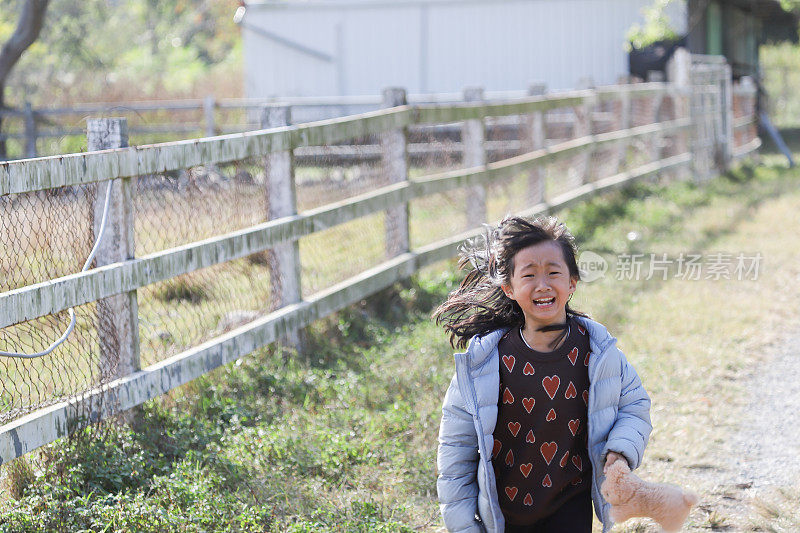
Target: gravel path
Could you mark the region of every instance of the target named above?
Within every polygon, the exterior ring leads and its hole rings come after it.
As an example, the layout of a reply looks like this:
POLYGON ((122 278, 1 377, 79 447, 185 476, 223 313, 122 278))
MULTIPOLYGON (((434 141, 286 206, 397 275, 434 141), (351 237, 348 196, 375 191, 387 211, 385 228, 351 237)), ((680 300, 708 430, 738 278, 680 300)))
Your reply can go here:
POLYGON ((705 493, 696 517, 704 515, 707 519, 687 531, 706 531, 747 532, 753 531, 800 532, 800 514, 797 510, 796 494, 800 494, 800 330, 795 329, 781 335, 779 341, 768 345, 760 361, 752 366, 743 381, 745 395, 738 406, 731 410, 740 421, 729 434, 723 446, 718 448, 720 461, 703 474, 715 488, 705 493))
POLYGON ((800 487, 800 332, 794 332, 772 347, 764 362, 757 365, 758 371, 752 373, 745 383, 749 396, 741 413, 742 421, 730 440, 731 473, 735 476, 734 484, 752 484, 752 489, 757 492, 770 487, 800 487))

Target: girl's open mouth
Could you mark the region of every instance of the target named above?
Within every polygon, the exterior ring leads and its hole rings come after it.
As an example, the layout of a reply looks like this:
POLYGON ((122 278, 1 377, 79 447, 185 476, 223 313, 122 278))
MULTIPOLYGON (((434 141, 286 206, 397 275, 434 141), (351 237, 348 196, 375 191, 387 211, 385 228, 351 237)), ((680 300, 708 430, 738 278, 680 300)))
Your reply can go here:
POLYGON ((541 307, 549 306, 555 302, 555 297, 550 297, 552 298, 544 298, 533 300, 534 305, 541 307))

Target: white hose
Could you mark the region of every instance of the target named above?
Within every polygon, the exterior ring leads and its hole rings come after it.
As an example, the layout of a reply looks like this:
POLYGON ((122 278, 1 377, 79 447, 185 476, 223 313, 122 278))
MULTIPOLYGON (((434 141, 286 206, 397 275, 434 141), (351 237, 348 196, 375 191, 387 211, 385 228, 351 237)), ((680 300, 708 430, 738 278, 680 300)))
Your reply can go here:
MULTIPOLYGON (((68 327, 61 337, 43 351, 32 354, 0 351, 0 357, 6 357, 31 359, 41 357, 47 355, 53 351, 67 339, 74 329, 76 321, 74 309, 69 307, 70 322, 68 327)), ((110 202, 113 180, 109 180, 107 187, 101 223, 99 231, 94 245, 87 260, 80 272, 86 271, 93 260, 99 247, 105 229, 110 202)))

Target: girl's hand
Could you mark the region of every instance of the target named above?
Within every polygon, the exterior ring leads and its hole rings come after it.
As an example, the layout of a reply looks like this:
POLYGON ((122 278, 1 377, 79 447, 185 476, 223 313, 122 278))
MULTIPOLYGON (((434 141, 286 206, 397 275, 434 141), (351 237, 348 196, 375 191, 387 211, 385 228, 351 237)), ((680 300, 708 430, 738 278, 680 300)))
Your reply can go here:
POLYGON ((603 470, 605 475, 610 465, 619 460, 628 461, 622 455, 616 452, 610 451, 607 454, 605 464, 603 470))

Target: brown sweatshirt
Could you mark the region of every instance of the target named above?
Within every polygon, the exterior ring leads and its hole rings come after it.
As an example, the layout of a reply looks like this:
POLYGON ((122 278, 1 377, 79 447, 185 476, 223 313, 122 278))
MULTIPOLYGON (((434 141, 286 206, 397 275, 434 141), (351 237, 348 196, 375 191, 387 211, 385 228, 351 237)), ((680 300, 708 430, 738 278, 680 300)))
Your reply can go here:
POLYGON ((527 346, 518 328, 513 328, 499 341, 500 367, 500 389, 497 424, 495 428, 492 461, 496 477, 500 506, 508 524, 529 525, 550 515, 571 497, 591 488, 591 469, 587 448, 588 365, 590 354, 588 333, 573 319, 569 318, 570 331, 565 341, 554 351, 546 353, 536 351, 527 346))

